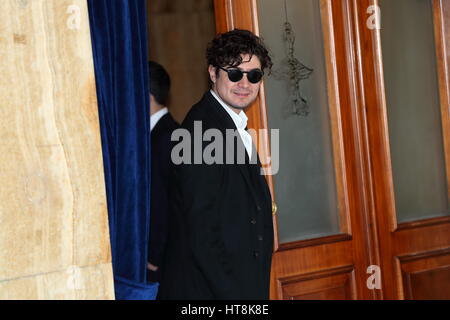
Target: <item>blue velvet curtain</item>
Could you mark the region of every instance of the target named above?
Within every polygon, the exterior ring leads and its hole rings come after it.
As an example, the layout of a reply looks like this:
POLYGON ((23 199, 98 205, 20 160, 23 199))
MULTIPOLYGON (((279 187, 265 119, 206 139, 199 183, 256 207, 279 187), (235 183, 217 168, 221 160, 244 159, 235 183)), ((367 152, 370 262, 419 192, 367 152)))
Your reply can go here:
POLYGON ((155 299, 158 284, 146 284, 146 270, 150 212, 150 149, 149 100, 146 5, 144 0, 88 0, 89 12, 97 89, 99 113, 102 142, 112 255, 116 299, 155 299))

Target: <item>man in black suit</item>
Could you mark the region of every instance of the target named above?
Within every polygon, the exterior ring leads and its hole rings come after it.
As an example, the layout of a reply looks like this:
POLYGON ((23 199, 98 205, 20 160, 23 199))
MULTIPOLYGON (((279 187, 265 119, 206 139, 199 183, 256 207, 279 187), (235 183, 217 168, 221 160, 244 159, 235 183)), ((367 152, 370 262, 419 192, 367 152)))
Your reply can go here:
POLYGON ((264 69, 271 69, 272 63, 262 40, 247 30, 234 30, 217 36, 209 45, 207 51, 208 69, 212 87, 189 112, 182 124, 183 129, 192 136, 190 148, 183 149, 183 158, 191 151, 189 161, 179 164, 175 145, 171 158, 176 164, 171 175, 172 185, 170 196, 170 221, 168 246, 159 296, 163 299, 269 299, 269 293, 271 261, 273 246, 273 227, 271 209, 271 196, 251 137, 246 129, 247 117, 243 111, 256 99, 259 91, 264 69), (208 141, 203 141, 199 148, 195 144, 195 133, 201 125, 202 134, 209 130, 215 130, 223 135, 225 141, 231 130, 234 134, 233 143, 225 143, 222 149, 218 148, 210 154, 223 159, 213 163, 204 159, 198 164, 198 159, 208 153, 208 141), (244 162, 239 162, 239 149, 245 153, 244 162))
POLYGON ((150 120, 151 130, 151 206, 150 231, 147 270, 148 280, 151 282, 160 282, 161 266, 165 249, 167 243, 169 204, 168 194, 169 190, 169 172, 171 164, 170 156, 172 147, 171 136, 172 132, 179 126, 170 114, 167 108, 167 104, 170 88, 170 78, 168 74, 162 66, 155 62, 149 61, 150 93, 150 108, 151 116, 150 120))

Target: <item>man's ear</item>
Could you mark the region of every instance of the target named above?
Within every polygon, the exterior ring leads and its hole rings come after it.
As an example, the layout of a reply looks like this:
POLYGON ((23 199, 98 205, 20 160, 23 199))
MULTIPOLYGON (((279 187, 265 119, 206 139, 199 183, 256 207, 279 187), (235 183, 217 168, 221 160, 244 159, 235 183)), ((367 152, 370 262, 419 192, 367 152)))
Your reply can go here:
POLYGON ((214 66, 210 65, 209 64, 208 71, 210 76, 210 80, 214 83, 216 82, 216 68, 214 66))

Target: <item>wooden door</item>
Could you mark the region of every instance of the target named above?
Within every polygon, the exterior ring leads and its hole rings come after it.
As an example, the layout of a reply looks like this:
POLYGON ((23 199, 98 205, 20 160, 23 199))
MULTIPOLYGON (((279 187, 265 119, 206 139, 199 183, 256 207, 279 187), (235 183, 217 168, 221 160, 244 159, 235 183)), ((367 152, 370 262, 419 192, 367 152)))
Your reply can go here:
MULTIPOLYGON (((450 40, 448 22, 449 0, 414 0, 411 9, 405 1, 345 0, 215 0, 216 24, 218 32, 239 28, 248 29, 262 36, 274 56, 274 73, 266 77, 259 98, 248 111, 250 128, 279 128, 279 145, 270 147, 280 155, 278 174, 267 176, 274 203, 275 249, 272 270, 271 299, 396 299, 449 298, 450 262, 449 171, 449 80, 447 48, 450 40), (436 62, 421 65, 421 82, 406 85, 416 72, 414 66, 432 58, 436 62), (283 93, 290 85, 292 89, 285 94, 294 106, 290 114, 277 115, 285 104, 283 93), (292 70, 281 65, 287 61, 300 69, 304 78, 299 82, 292 70), (429 44, 420 48, 413 42, 415 35, 429 44), (407 109, 410 102, 418 108, 414 118, 407 109), (410 136, 404 125, 422 128, 410 136), (419 144, 422 155, 433 154, 414 161, 419 144), (420 210, 408 210, 410 204, 415 202, 420 210), (433 93, 435 98, 428 109, 428 99, 433 93), (409 18, 410 24, 402 25, 402 17, 409 18), (401 100, 412 93, 417 99, 401 100), (317 221, 322 221, 323 229, 317 228, 317 221), (407 185, 422 186, 409 190, 407 185), (404 38, 402 26, 408 30, 404 38), (298 105, 298 98, 307 103, 298 105), (296 106, 299 115, 293 115, 296 106), (411 122, 402 121, 410 116, 411 122), (296 44, 288 45, 295 38, 296 44), (285 159, 294 154, 294 159, 285 159)), ((268 132, 262 132, 258 140, 266 136, 257 147, 268 172, 273 171, 274 157, 270 158, 268 132)))
POLYGON ((372 209, 375 214, 382 273, 384 299, 450 299, 450 215, 449 204, 450 194, 450 139, 449 96, 450 0, 432 0, 360 1, 352 2, 353 10, 358 13, 357 22, 361 35, 359 58, 361 62, 360 76, 363 82, 370 85, 362 86, 361 96, 365 96, 365 109, 367 140, 367 152, 370 158, 370 167, 366 174, 372 182, 372 209), (379 5, 381 14, 381 30, 364 28, 364 8, 374 4, 379 5))

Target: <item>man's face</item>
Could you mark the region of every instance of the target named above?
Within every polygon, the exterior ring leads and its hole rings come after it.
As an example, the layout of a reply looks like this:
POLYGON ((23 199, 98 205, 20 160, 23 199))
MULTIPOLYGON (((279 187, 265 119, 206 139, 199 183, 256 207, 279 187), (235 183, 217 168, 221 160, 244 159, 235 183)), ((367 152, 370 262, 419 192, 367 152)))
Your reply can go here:
MULTIPOLYGON (((213 83, 213 90, 220 98, 236 112, 239 112, 249 106, 257 97, 261 83, 261 81, 255 84, 249 82, 246 74, 237 82, 233 82, 229 80, 227 72, 223 70, 219 69, 219 73, 216 77, 216 68, 210 65, 208 70, 210 75, 210 78, 213 83)), ((249 71, 255 69, 261 69, 261 64, 259 58, 253 54, 252 59, 248 54, 243 56, 242 63, 236 67, 242 71, 249 71)), ((227 69, 230 67, 225 67, 223 68, 227 69)))

